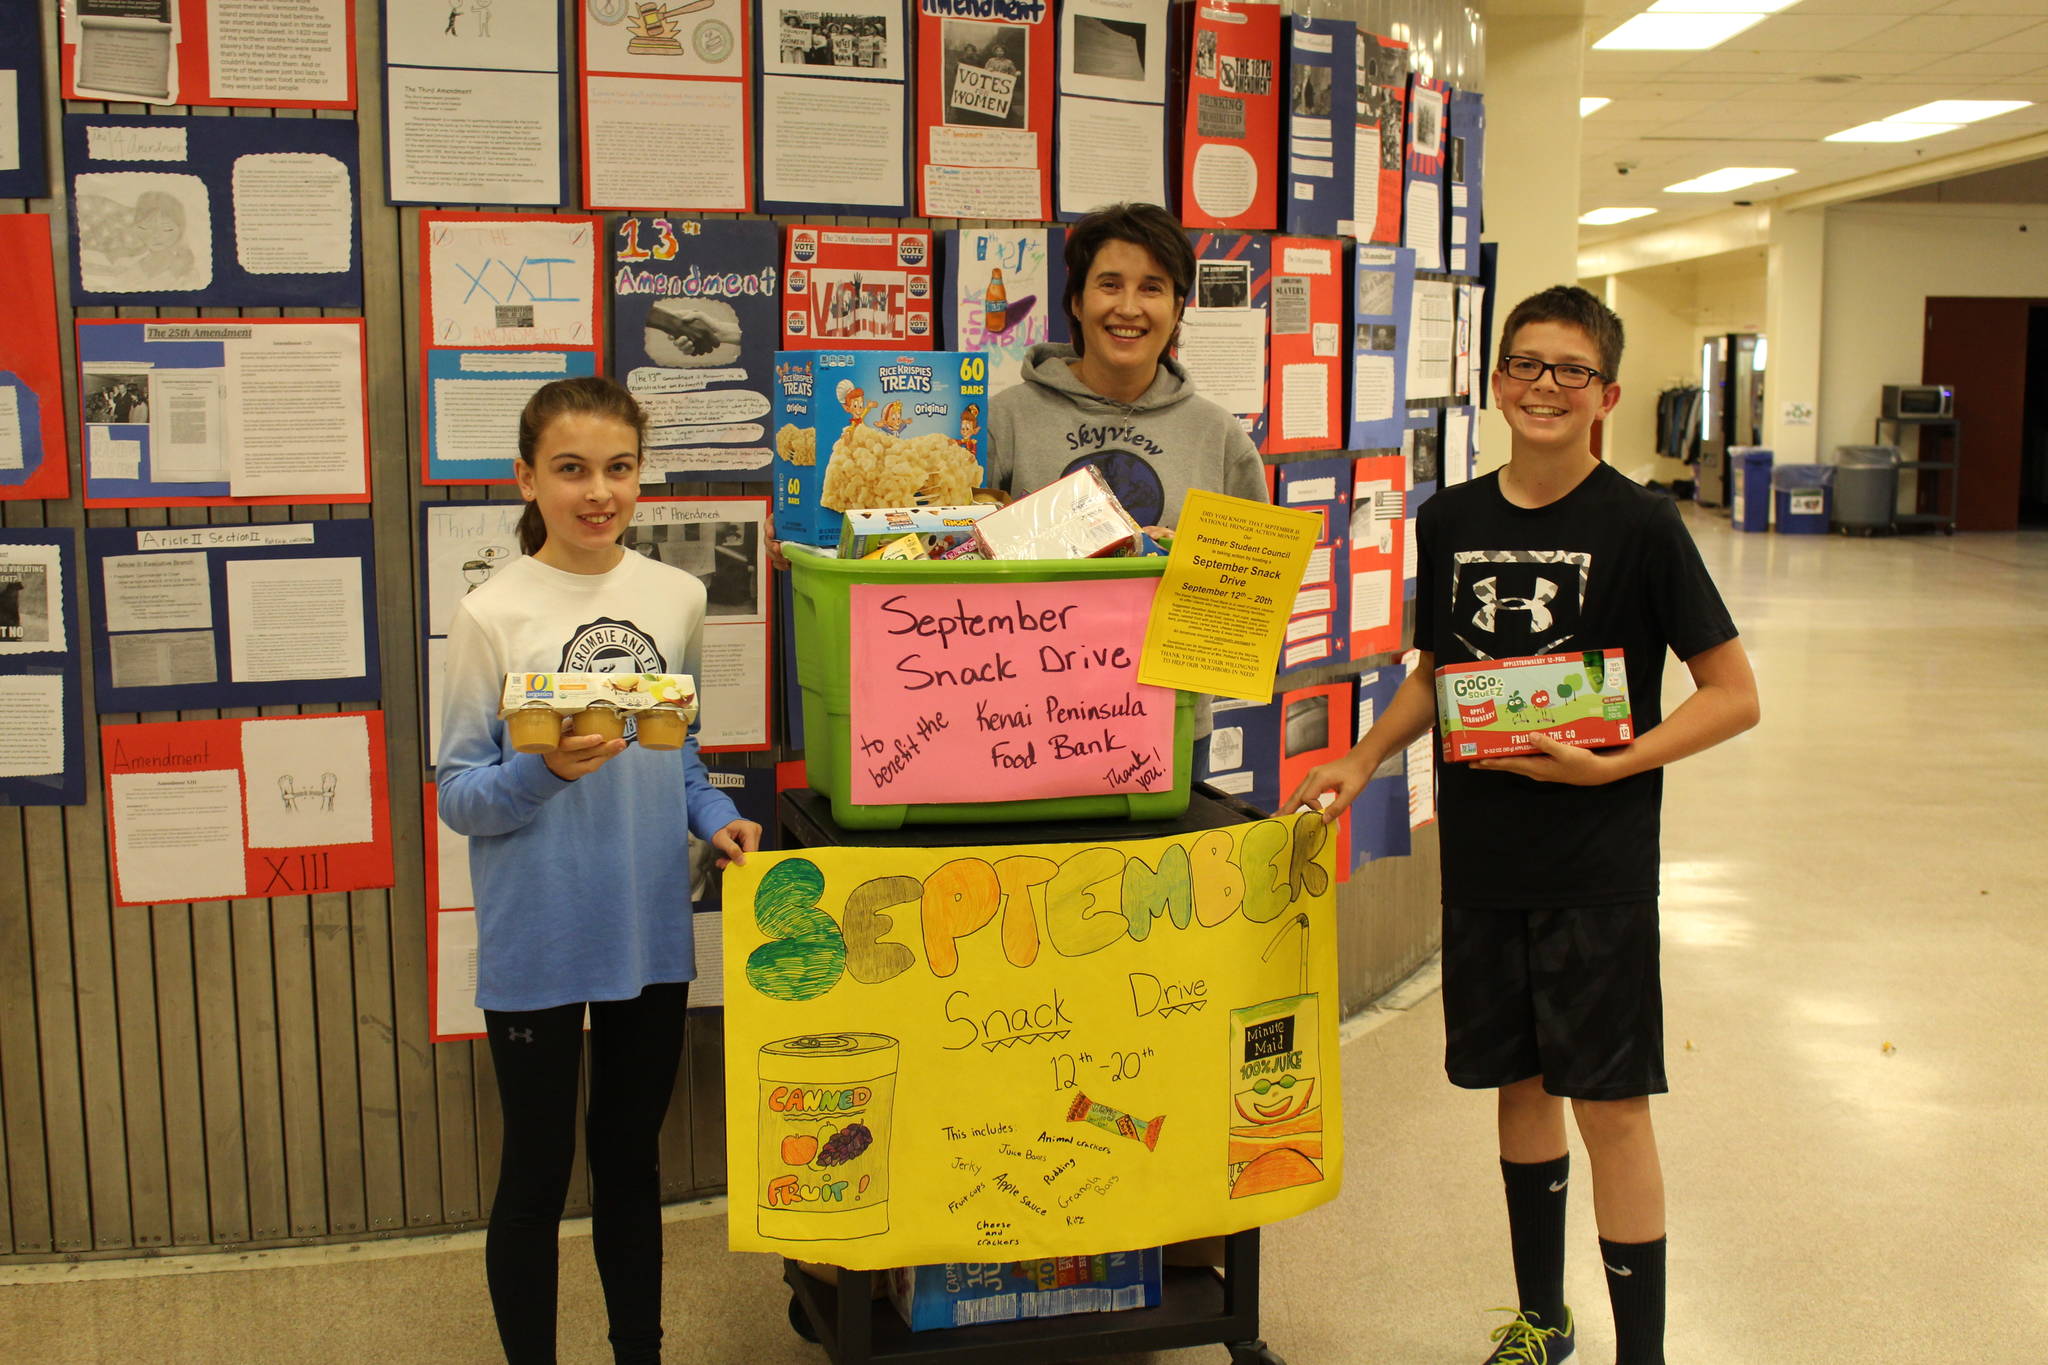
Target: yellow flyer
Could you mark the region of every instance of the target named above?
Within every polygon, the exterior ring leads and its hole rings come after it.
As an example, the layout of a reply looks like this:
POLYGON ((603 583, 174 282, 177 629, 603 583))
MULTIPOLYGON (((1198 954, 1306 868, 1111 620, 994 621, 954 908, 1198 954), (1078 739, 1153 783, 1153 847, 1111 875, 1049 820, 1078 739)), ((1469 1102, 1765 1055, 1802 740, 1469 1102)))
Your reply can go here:
POLYGON ((930 849, 823 848, 753 856, 724 880, 729 1244, 857 1269, 1111 1253, 1244 1229, 1301 1213, 1338 1195, 1342 1157, 1332 840, 1320 819, 1301 815, 1152 840, 930 849))
POLYGON ((1322 532, 1322 517, 1317 511, 1283 508, 1194 489, 1186 495, 1175 530, 1170 557, 1152 606, 1137 673, 1138 682, 1261 702, 1270 701, 1280 647, 1310 555, 1322 532))

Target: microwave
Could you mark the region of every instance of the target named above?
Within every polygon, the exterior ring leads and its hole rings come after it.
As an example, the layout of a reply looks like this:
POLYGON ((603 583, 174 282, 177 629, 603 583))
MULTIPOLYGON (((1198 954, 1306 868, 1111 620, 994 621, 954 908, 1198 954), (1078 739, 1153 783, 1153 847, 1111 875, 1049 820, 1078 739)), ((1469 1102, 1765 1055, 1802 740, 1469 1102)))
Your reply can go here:
POLYGON ((1881 414, 1886 419, 1938 419, 1954 417, 1953 388, 1947 385, 1925 384, 1883 385, 1881 414))

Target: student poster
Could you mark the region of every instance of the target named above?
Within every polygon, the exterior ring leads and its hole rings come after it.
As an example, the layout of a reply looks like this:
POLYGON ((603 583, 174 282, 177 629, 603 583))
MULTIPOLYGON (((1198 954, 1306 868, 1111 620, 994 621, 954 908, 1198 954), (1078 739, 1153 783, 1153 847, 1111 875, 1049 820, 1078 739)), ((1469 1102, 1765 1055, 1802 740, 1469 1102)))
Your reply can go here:
POLYGON ((933 349, 937 313, 931 257, 932 235, 928 230, 875 230, 798 224, 787 229, 783 281, 783 316, 781 339, 782 349, 933 349))
POLYGON ((1281 46, 1281 9, 1276 5, 1228 0, 1213 0, 1194 6, 1190 74, 1187 82, 1179 186, 1183 222, 1190 227, 1270 229, 1278 225, 1280 96, 1284 67, 1281 46))
POLYGON ((1360 241, 1392 246, 1402 242, 1402 189, 1405 167, 1409 49, 1407 43, 1361 30, 1356 35, 1356 145, 1360 159, 1354 184, 1353 235, 1360 241))
POLYGON ((62 96, 67 100, 350 109, 355 108, 355 0, 265 0, 259 4, 235 4, 212 0, 60 0, 62 96))
POLYGON ((1415 254, 1408 249, 1360 245, 1355 249, 1350 426, 1346 448, 1356 450, 1395 449, 1400 445, 1406 405, 1415 254))
POLYGON ((1342 337, 1346 283, 1344 245, 1337 240, 1276 236, 1271 245, 1273 266, 1270 289, 1269 425, 1264 451, 1272 453, 1338 449, 1344 444, 1342 337))
POLYGON ((773 443, 766 424, 771 404, 773 356, 778 344, 780 277, 778 229, 772 222, 706 221, 678 213, 614 216, 609 223, 613 370, 647 410, 649 424, 642 443, 644 482, 767 481, 772 477, 773 443))
POLYGON ((1069 341, 1069 325, 1065 310, 1064 229, 1017 228, 1013 229, 959 229, 945 233, 944 333, 946 349, 986 352, 988 359, 988 394, 992 396, 1022 381, 1028 349, 1039 343, 1069 341))
POLYGON ((1486 120, 1484 96, 1477 92, 1449 89, 1447 168, 1446 174, 1450 209, 1447 270, 1454 274, 1477 277, 1480 269, 1480 235, 1483 224, 1483 175, 1486 120))
POLYGON ((1470 406, 1458 405, 1444 409, 1442 446, 1440 452, 1441 483, 1446 487, 1465 482, 1471 478, 1474 454, 1473 443, 1475 424, 1475 409, 1470 406))
POLYGON ((0 278, 6 278, 10 301, 8 326, 0 327, 0 500, 65 498, 71 490, 62 403, 62 382, 50 216, 39 214, 0 215, 0 278))
POLYGON ((918 0, 917 208, 920 216, 1033 221, 1051 217, 1055 40, 1051 6, 1042 0, 918 0))
MULTIPOLYGON (((1409 813, 1410 791, 1406 768, 1406 751, 1397 751, 1382 762, 1347 811, 1352 821, 1352 856, 1354 869, 1376 859, 1408 856, 1412 850, 1409 813)), ((1358 735, 1364 736, 1388 706, 1407 674, 1404 667, 1397 665, 1364 672, 1356 680, 1356 723, 1358 735)), ((1434 737, 1425 733, 1424 742, 1434 737)))
MULTIPOLYGON (((1408 746, 1405 752, 1409 828, 1413 830, 1435 821, 1437 814, 1435 789, 1436 739, 1433 731, 1426 731, 1408 746)), ((1404 677, 1412 676, 1420 664, 1420 652, 1410 648, 1402 654, 1401 661, 1404 677)))
POLYGON ((1292 462, 1276 466, 1275 504, 1316 514, 1317 532, 1288 617, 1280 656, 1280 671, 1284 673, 1348 657, 1351 577, 1349 544, 1353 491, 1352 460, 1344 455, 1325 459, 1292 462))
POLYGON ((1333 236, 1347 232, 1353 211, 1354 151, 1356 141, 1354 24, 1348 20, 1313 18, 1297 14, 1289 19, 1290 86, 1287 131, 1288 181, 1284 227, 1290 234, 1333 236))
POLYGON ((82 319, 76 323, 81 425, 84 449, 85 505, 90 508, 358 503, 370 501, 364 324, 359 318, 228 318, 142 320, 82 319))
POLYGON ((0 199, 33 199, 48 196, 49 184, 44 143, 41 0, 0 0, 0 199))
POLYGON ((420 544, 421 659, 425 764, 430 768, 437 765, 447 641, 460 600, 522 554, 517 528, 524 510, 524 502, 428 502, 419 508, 420 544))
POLYGON ((394 884, 381 711, 273 718, 101 725, 100 736, 115 904, 123 906, 309 895, 388 887, 394 884))
POLYGON ((1264 451, 1268 433, 1266 355, 1271 276, 1271 238, 1265 234, 1194 231, 1190 235, 1197 260, 1194 296, 1187 301, 1176 355, 1201 394, 1236 416, 1252 442, 1264 451))
POLYGON ((149 528, 93 527, 86 529, 88 584, 95 628, 92 641, 96 705, 104 713, 375 701, 381 692, 372 525, 366 518, 342 521, 149 528))
POLYGON ((1059 6, 1057 145, 1058 218, 1071 222, 1100 207, 1117 202, 1168 203, 1166 79, 1172 56, 1168 26, 1169 0, 1067 0, 1059 6))
POLYGON ((1398 650, 1402 639, 1407 528, 1406 506, 1407 462, 1399 455, 1358 457, 1352 468, 1351 526, 1348 541, 1350 616, 1349 658, 1356 662, 1398 650))
MULTIPOLYGON (((1312 768, 1345 755, 1354 741, 1351 705, 1353 684, 1348 679, 1282 693, 1279 791, 1293 793, 1312 768)), ((1348 809, 1327 827, 1333 843, 1338 882, 1348 881, 1351 872, 1352 812, 1348 809)))
POLYGON ((1409 117, 1403 208, 1402 244, 1416 252, 1416 268, 1421 271, 1446 270, 1444 243, 1444 183, 1448 149, 1447 126, 1448 112, 1447 85, 1418 73, 1410 78, 1409 117))
MULTIPOLYGON (((1449 280, 1417 279, 1412 285, 1406 346, 1405 396, 1409 402, 1452 397, 1457 355, 1457 287, 1449 280)), ((1418 271, 1421 267, 1419 251, 1416 257, 1418 271)))
POLYGON ((747 0, 586 0, 580 9, 584 207, 595 210, 664 205, 699 211, 750 211, 754 200, 750 15, 747 0))
POLYGON ((510 482, 519 414, 534 391, 553 379, 597 373, 601 363, 602 219, 593 216, 425 212, 420 214, 422 481, 429 484, 510 482))
POLYGON ((387 198, 394 204, 489 204, 513 207, 554 207, 566 202, 563 168, 569 164, 562 75, 562 7, 550 0, 384 0, 387 198))
POLYGON ((357 124, 343 119, 144 118, 71 113, 64 118, 65 166, 73 208, 70 225, 73 301, 76 306, 317 307, 360 308, 360 232, 356 214, 357 124))
POLYGON ((868 1269, 963 1259, 1085 1255, 1239 1230, 1303 1212, 1337 1196, 1344 1161, 1336 1033, 1335 840, 1318 819, 1257 821, 1174 838, 1109 843, 883 850, 823 848, 753 856, 725 881, 726 1095, 730 1246, 868 1269))
POLYGON ((430 1041, 443 1042, 485 1037, 487 1021, 474 1002, 477 983, 477 919, 467 840, 438 817, 438 785, 430 781, 422 784, 423 807, 430 1041))
POLYGON ((824 9, 795 0, 753 0, 759 109, 759 206, 762 213, 850 213, 899 218, 909 212, 908 0, 829 0, 824 9))
POLYGON ((81 805, 85 798, 81 679, 74 633, 80 621, 75 598, 75 534, 71 529, 15 528, 0 530, 0 806, 81 805))
POLYGON ((1194 758, 1196 779, 1210 788, 1235 796, 1261 812, 1274 813, 1284 794, 1278 788, 1280 704, 1275 700, 1258 701, 1217 697, 1212 706, 1212 729, 1209 735, 1196 741, 1194 758))

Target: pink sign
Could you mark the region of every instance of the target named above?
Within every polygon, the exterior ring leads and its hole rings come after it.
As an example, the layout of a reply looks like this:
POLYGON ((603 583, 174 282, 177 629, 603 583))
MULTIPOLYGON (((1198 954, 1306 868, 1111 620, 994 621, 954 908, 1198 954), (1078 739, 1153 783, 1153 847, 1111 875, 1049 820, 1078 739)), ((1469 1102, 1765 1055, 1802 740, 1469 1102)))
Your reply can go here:
POLYGON ((1136 682, 1138 655, 1158 579, 1123 578, 1004 584, 855 584, 850 591, 850 797, 857 804, 929 804, 1162 791, 1171 789, 1176 691, 1136 682))

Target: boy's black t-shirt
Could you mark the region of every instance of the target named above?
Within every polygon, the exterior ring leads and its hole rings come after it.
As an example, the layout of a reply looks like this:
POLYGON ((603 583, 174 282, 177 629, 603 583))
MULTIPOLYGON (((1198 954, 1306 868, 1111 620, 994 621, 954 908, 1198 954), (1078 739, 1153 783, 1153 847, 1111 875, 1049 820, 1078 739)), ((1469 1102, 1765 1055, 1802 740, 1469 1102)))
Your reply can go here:
MULTIPOLYGON (((1673 502, 1601 463, 1566 496, 1540 509, 1519 508, 1502 496, 1497 472, 1441 491, 1424 504, 1418 519, 1415 647, 1433 653, 1437 667, 1483 660, 1612 648, 1624 649, 1630 699, 1639 734, 1661 721, 1661 679, 1667 647, 1685 660, 1737 636, 1736 629, 1673 502)), ((1473 770, 1468 763, 1438 763, 1443 900, 1463 908, 1557 908, 1651 900, 1658 895, 1661 768, 1593 788, 1543 783, 1506 773, 1473 770)))

